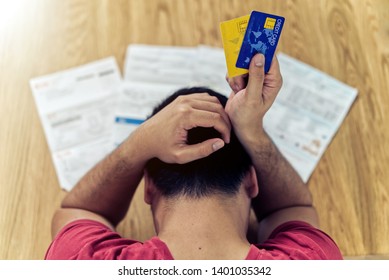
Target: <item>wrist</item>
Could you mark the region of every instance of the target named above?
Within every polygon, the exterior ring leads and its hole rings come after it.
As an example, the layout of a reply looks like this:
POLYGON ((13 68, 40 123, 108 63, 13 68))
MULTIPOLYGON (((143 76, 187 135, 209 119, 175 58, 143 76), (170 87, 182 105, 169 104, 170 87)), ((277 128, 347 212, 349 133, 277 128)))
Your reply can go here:
POLYGON ((272 141, 263 129, 260 133, 252 134, 248 135, 245 141, 241 144, 243 144, 248 154, 249 154, 253 161, 253 163, 266 158, 270 161, 271 156, 274 152, 273 148, 274 146, 272 141))
POLYGON ((248 152, 257 148, 262 146, 267 145, 268 141, 270 140, 266 133, 261 126, 255 129, 249 129, 246 131, 240 131, 242 132, 237 131, 236 134, 242 144, 246 148, 248 152))
POLYGON ((152 147, 148 142, 149 138, 147 134, 148 129, 144 127, 145 123, 140 125, 136 130, 132 132, 130 136, 121 144, 119 148, 120 156, 126 163, 133 162, 140 163, 138 164, 145 165, 147 161, 154 157, 152 151, 152 147))

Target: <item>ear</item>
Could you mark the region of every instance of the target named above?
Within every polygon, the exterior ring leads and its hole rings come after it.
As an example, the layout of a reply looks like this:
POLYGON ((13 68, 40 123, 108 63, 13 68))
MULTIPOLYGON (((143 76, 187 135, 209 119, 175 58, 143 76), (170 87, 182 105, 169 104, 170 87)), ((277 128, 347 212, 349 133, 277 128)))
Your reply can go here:
POLYGON ((248 194, 250 198, 254 198, 258 195, 259 191, 258 181, 257 178, 255 170, 256 169, 252 166, 251 166, 249 171, 245 178, 246 182, 245 181, 246 185, 247 193, 248 194))
POLYGON ((151 205, 152 202, 156 194, 157 190, 154 183, 145 170, 144 179, 144 200, 147 204, 151 205))

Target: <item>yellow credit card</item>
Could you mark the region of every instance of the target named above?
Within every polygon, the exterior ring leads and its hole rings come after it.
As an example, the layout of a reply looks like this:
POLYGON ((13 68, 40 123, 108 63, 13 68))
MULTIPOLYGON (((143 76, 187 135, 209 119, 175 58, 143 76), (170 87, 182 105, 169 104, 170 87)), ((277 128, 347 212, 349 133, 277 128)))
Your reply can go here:
POLYGON ((223 46, 227 65, 228 75, 230 77, 241 75, 248 73, 247 69, 238 68, 235 66, 236 64, 239 53, 245 33, 250 17, 250 15, 248 15, 222 22, 221 22, 220 26, 222 37, 223 46))

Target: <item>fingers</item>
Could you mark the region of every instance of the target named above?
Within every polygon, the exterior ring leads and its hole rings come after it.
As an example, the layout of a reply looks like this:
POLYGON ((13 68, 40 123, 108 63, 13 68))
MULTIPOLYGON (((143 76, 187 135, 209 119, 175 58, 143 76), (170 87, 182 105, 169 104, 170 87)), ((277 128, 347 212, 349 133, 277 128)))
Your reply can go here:
POLYGON ((209 112, 212 112, 220 115, 228 126, 230 125, 229 117, 228 116, 225 110, 222 105, 218 102, 217 103, 211 102, 206 102, 197 100, 193 100, 191 103, 192 108, 198 110, 209 112))
POLYGON ((178 97, 177 98, 177 99, 194 100, 199 100, 211 102, 220 104, 220 103, 217 97, 209 95, 207 92, 203 92, 201 93, 195 93, 188 95, 182 95, 178 97))
POLYGON ((281 76, 280 71, 280 69, 278 59, 276 55, 274 55, 272 60, 270 68, 268 74, 274 74, 280 76, 281 76))
POLYGON ((239 76, 231 77, 226 76, 226 79, 229 84, 231 88, 235 93, 245 88, 246 87, 247 79, 248 74, 244 74, 239 76))
POLYGON ((218 131, 221 134, 222 138, 226 143, 230 143, 230 138, 231 126, 229 121, 225 121, 223 117, 219 114, 215 112, 206 111, 200 110, 192 110, 190 116, 186 120, 186 125, 185 130, 189 130, 196 127, 212 127, 218 131))
POLYGON ((252 59, 250 63, 249 71, 249 75, 247 87, 247 92, 248 98, 260 98, 262 94, 263 85, 265 76, 264 67, 265 61, 265 57, 261 54, 256 54, 252 59))
MULTIPOLYGON (((234 77, 230 77, 226 76, 226 79, 230 86, 232 90, 236 93, 242 89, 246 88, 246 83, 248 89, 251 87, 251 91, 258 92, 262 92, 263 83, 265 74, 264 71, 265 58, 262 54, 258 53, 251 60, 248 74, 246 74, 234 77), (252 86, 249 86, 250 82, 252 86), (257 87, 260 86, 260 88, 257 87)), ((277 65, 274 67, 278 67, 278 61, 276 61, 277 65)))
POLYGON ((176 163, 184 164, 198 159, 200 159, 206 157, 220 149, 225 145, 224 141, 220 139, 214 138, 216 139, 210 139, 200 143, 191 145, 186 145, 182 147, 177 155, 176 163))
POLYGON ((266 74, 264 82, 263 98, 264 102, 267 106, 268 107, 272 105, 276 97, 282 86, 282 77, 278 61, 276 54, 273 58, 271 66, 269 72, 266 74))
POLYGON ((264 86, 269 88, 276 89, 280 89, 282 85, 282 75, 281 75, 279 63, 276 55, 274 55, 272 61, 269 71, 266 75, 265 77, 264 86))
POLYGON ((223 139, 226 143, 230 143, 230 138, 231 126, 229 118, 224 108, 216 97, 207 94, 201 93, 203 94, 192 94, 189 98, 184 96, 178 100, 179 104, 179 109, 177 112, 181 113, 179 117, 183 123, 182 122, 182 126, 187 130, 191 129, 195 127, 212 127, 216 129, 221 135, 223 139))
POLYGON ((170 136, 165 140, 161 140, 166 142, 169 149, 156 152, 158 158, 166 162, 173 163, 185 163, 205 157, 225 146, 225 143, 230 143, 231 124, 228 116, 218 98, 204 93, 185 95, 180 96, 167 107, 165 109, 163 118, 170 136), (220 133, 220 138, 208 139, 201 143, 187 145, 188 130, 197 127, 213 128, 220 133))

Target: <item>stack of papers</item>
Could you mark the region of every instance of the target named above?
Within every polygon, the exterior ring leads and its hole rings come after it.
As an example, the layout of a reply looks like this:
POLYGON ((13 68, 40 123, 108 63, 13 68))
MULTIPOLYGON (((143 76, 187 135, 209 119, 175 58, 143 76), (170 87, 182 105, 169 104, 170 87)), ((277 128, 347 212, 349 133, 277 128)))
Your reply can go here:
MULTIPOLYGON (((130 45, 127 50, 123 79, 114 58, 108 58, 68 70, 33 79, 30 83, 61 187, 69 191, 84 174, 118 145, 149 116, 153 108, 165 98, 182 87, 205 86, 228 96, 231 90, 225 80, 226 68, 223 49, 204 46, 192 47, 179 47, 136 45, 130 45)), ((264 120, 265 129, 282 153, 290 162, 306 183, 319 160, 338 129, 357 95, 357 90, 346 85, 323 73, 284 54, 278 55, 284 82, 283 87, 264 120)))
POLYGON ((116 98, 112 90, 121 84, 121 76, 114 58, 110 58, 69 70, 31 80, 30 84, 49 146, 59 182, 62 188, 70 190, 87 171, 114 148, 111 141, 113 120, 116 104, 116 98))
POLYGON ((284 54, 280 53, 278 57, 283 78, 283 86, 276 99, 273 105, 265 116, 264 121, 264 128, 281 152, 292 165, 304 181, 307 182, 313 171, 335 134, 348 112, 357 95, 357 90, 308 65, 303 63, 284 54))

